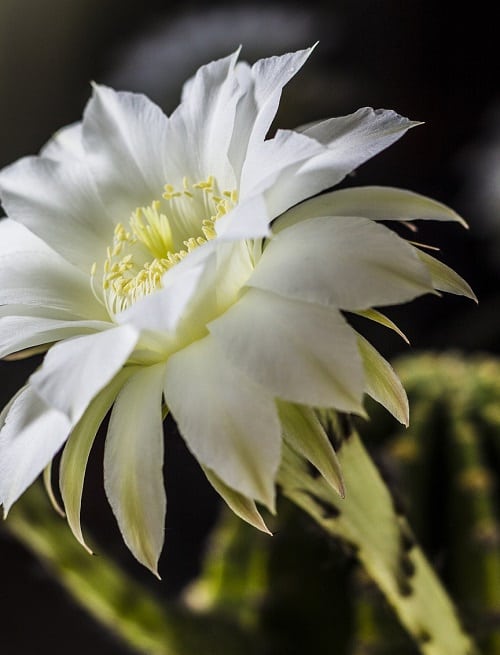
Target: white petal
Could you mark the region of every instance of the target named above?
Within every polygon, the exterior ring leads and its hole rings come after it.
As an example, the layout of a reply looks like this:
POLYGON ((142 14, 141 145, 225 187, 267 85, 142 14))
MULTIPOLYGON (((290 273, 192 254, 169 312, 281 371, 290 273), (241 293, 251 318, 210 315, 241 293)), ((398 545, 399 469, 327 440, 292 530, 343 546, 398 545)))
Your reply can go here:
POLYGON ((416 248, 417 255, 426 266, 431 275, 433 284, 436 289, 450 293, 467 297, 477 302, 477 298, 468 283, 452 269, 428 254, 416 248))
POLYGON ((0 256, 13 253, 34 252, 40 252, 54 255, 54 252, 46 243, 36 236, 25 227, 19 223, 9 218, 4 218, 0 220, 0 256))
POLYGON ((164 377, 164 364, 141 369, 128 380, 117 397, 110 419, 104 454, 104 476, 105 490, 126 544, 137 559, 158 576, 157 565, 163 543, 166 503, 162 472, 163 464, 162 385, 164 377))
POLYGON ((232 134, 236 104, 242 93, 233 70, 238 54, 237 50, 233 55, 212 62, 200 68, 183 93, 183 101, 170 117, 168 132, 168 155, 167 170, 169 174, 169 182, 177 186, 185 175, 193 182, 203 181, 213 174, 222 188, 233 189, 236 182, 227 155, 232 134))
POLYGON ((49 344, 64 339, 85 334, 89 334, 111 328, 109 323, 98 321, 65 321, 49 318, 26 316, 6 316, 0 318, 0 359, 5 357, 21 350, 42 344, 49 344))
POLYGON ((336 454, 319 420, 311 408, 279 402, 278 406, 285 442, 306 459, 323 475, 325 479, 337 492, 342 498, 345 494, 344 486, 340 464, 336 454))
POLYGON ((412 246, 384 226, 364 218, 336 217, 315 218, 296 224, 274 236, 267 245, 248 284, 294 298, 335 306, 348 310, 360 310, 372 307, 401 303, 433 290, 431 278, 412 246))
POLYGON ((201 465, 212 470, 227 485, 247 497, 262 502, 272 510, 274 506, 274 484, 276 472, 280 461, 280 426, 274 402, 269 393, 251 380, 227 361, 211 336, 194 343, 171 357, 168 361, 165 384, 165 399, 188 446, 201 465))
POLYGON ((163 276, 161 289, 137 302, 124 312, 116 317, 120 323, 129 323, 139 329, 161 332, 166 352, 172 348, 179 349, 179 339, 188 342, 198 339, 205 334, 205 324, 221 313, 234 302, 253 269, 253 260, 248 241, 221 241, 217 240, 210 241, 192 252, 163 276))
POLYGON ((55 344, 46 355, 42 367, 31 376, 30 383, 34 389, 47 404, 63 413, 73 425, 77 423, 93 398, 103 389, 123 366, 136 345, 138 334, 134 329, 128 326, 122 326, 94 334, 67 340, 55 344))
POLYGON ((257 529, 268 534, 271 534, 258 510, 254 501, 244 496, 227 485, 216 475, 210 469, 204 468, 204 472, 207 478, 214 488, 221 496, 233 512, 239 517, 257 529))
POLYGON ((367 340, 359 335, 358 340, 359 349, 363 360, 366 379, 366 390, 369 395, 382 405, 400 422, 405 426, 409 426, 409 413, 408 400, 403 385, 390 365, 367 340))
MULTIPOLYGON (((417 124, 391 111, 363 108, 348 116, 328 120, 303 130, 300 136, 307 137, 321 147, 321 151, 311 156, 294 170, 284 170, 266 195, 270 210, 275 215, 303 200, 316 194, 338 183, 350 172, 401 137, 408 129, 417 124)), ((279 152, 275 156, 279 161, 279 152)))
POLYGON ((461 217, 445 205, 429 198, 407 190, 397 188, 377 186, 367 186, 344 189, 321 195, 293 208, 277 220, 273 226, 273 232, 277 232, 300 221, 319 216, 361 216, 375 220, 389 220, 408 221, 421 219, 425 220, 454 221, 466 225, 461 217))
POLYGON ((66 259, 89 273, 93 263, 106 251, 106 247, 111 243, 113 234, 113 225, 96 192, 94 183, 86 167, 77 160, 61 162, 41 157, 27 157, 0 171, 0 195, 2 203, 9 217, 24 225, 66 259))
POLYGON ((246 201, 241 202, 238 206, 229 213, 217 220, 216 226, 217 238, 227 240, 252 239, 266 237, 270 235, 270 223, 274 216, 269 214, 267 204, 263 195, 259 194, 253 196, 246 201))
POLYGON ((6 515, 12 505, 48 464, 65 441, 70 431, 70 421, 60 412, 47 406, 31 387, 27 387, 17 397, 12 404, 0 433, 0 499, 6 515))
POLYGON ((10 253, 0 257, 0 304, 28 305, 37 308, 46 307, 50 310, 64 311, 78 317, 98 320, 107 318, 107 313, 92 293, 89 276, 54 253, 40 251, 36 252, 10 253))
POLYGON ((338 311, 334 309, 288 299, 252 288, 223 315, 208 326, 227 358, 247 375, 282 399, 318 407, 334 407, 343 411, 363 413, 361 401, 364 385, 362 368, 356 342, 356 335, 338 311))
POLYGON ((143 298, 115 317, 120 324, 129 324, 139 329, 163 331, 167 333, 173 333, 187 306, 197 291, 203 278, 207 275, 208 270, 216 263, 216 241, 212 240, 195 250, 173 267, 163 276, 161 289, 143 298))
POLYGON ((83 121, 83 142, 86 153, 86 157, 98 186, 98 191, 103 202, 117 222, 127 221, 132 211, 141 206, 150 205, 153 200, 160 199, 164 184, 168 181, 165 177, 164 160, 170 146, 166 143, 166 136, 168 120, 160 108, 143 95, 123 92, 118 93, 104 86, 94 84, 94 93, 85 110, 83 121))
POLYGON ((91 552, 84 540, 80 522, 80 513, 85 473, 88 459, 98 429, 112 405, 121 387, 133 371, 132 367, 120 371, 113 379, 93 400, 80 420, 72 431, 64 448, 60 463, 59 484, 62 498, 68 523, 75 537, 85 549, 91 552))
POLYGON ((64 162, 68 160, 78 159, 83 160, 85 156, 82 139, 82 122, 76 122, 58 130, 45 146, 41 150, 40 155, 57 161, 64 162))
POLYGON ((229 158, 238 177, 243 166, 247 151, 254 145, 264 141, 278 108, 282 90, 285 85, 300 69, 311 54, 313 47, 300 51, 263 59, 256 62, 251 68, 245 63, 238 64, 236 72, 240 86, 244 92, 238 104, 236 114, 231 144, 229 151, 229 158))
MULTIPOLYGON (((280 192, 285 178, 297 182, 296 174, 300 167, 312 158, 322 155, 326 150, 322 144, 302 134, 289 130, 278 130, 274 137, 255 145, 248 155, 245 164, 241 180, 240 195, 244 198, 266 191, 266 196, 274 216, 296 203, 293 192, 290 200, 287 195, 280 192)), ((306 197, 314 193, 306 193, 306 197)))

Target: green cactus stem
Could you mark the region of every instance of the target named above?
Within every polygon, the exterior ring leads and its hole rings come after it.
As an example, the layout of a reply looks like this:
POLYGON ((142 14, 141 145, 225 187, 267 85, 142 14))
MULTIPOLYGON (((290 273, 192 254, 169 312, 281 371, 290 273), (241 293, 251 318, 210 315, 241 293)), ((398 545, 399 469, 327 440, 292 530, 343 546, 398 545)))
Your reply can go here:
POLYGON ((338 454, 344 475, 346 498, 341 500, 321 476, 312 476, 305 460, 290 449, 285 449, 278 480, 284 494, 313 518, 329 534, 346 542, 351 546, 370 577, 378 586, 408 632, 413 637, 423 655, 471 655, 477 652, 472 642, 461 626, 452 603, 437 576, 414 540, 406 519, 397 513, 391 495, 355 431, 343 421, 339 422, 333 415, 329 415, 330 423, 329 429, 337 443, 338 454))

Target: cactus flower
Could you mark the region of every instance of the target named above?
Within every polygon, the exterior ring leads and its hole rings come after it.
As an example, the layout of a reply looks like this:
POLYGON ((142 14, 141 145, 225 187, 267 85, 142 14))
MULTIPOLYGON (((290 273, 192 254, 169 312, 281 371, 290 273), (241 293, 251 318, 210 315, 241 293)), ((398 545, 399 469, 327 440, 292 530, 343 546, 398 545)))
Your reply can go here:
POLYGON ((268 135, 285 84, 305 64, 311 49, 248 64, 238 61, 238 52, 200 68, 184 88, 181 105, 169 116, 144 96, 95 85, 81 121, 59 131, 37 156, 23 158, 0 172, 0 197, 7 216, 0 223, 0 357, 17 358, 45 351, 44 361, 5 408, 0 419, 0 499, 5 513, 64 446, 60 467, 60 491, 68 521, 81 544, 80 506, 86 465, 98 427, 111 409, 104 454, 104 487, 125 542, 138 560, 155 572, 164 537, 166 502, 163 480, 163 419, 168 411, 211 483, 238 515, 265 530, 255 502, 274 509, 276 473, 280 464, 282 439, 306 456, 341 494, 343 490, 336 457, 313 410, 326 407, 361 415, 366 392, 382 403, 404 424, 409 420, 405 392, 390 365, 346 320, 354 312, 395 328, 377 309, 441 290, 473 297, 470 288, 457 274, 380 222, 426 220, 462 221, 444 205, 409 191, 380 187, 345 188, 321 194, 417 124, 392 111, 363 108, 350 115, 268 135))

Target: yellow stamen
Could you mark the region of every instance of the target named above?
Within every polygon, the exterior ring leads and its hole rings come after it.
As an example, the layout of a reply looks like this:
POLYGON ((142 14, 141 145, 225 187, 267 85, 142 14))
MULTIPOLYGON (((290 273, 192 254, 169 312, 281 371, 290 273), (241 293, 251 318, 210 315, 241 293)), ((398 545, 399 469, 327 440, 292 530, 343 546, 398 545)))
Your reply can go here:
POLYGON ((106 307, 111 316, 123 311, 137 300, 161 287, 163 274, 199 246, 216 237, 216 221, 233 209, 238 200, 237 190, 220 190, 214 177, 210 176, 205 180, 192 184, 184 177, 182 192, 169 183, 165 185, 161 200, 155 200, 148 206, 137 208, 128 219, 128 225, 117 224, 114 230, 113 243, 107 249, 102 269, 100 284, 102 291, 98 293, 97 274, 97 263, 93 264, 91 270, 91 284, 94 294, 106 307), (179 230, 186 225, 186 216, 190 225, 198 225, 198 234, 188 235, 182 242, 183 248, 174 245, 174 230, 179 244, 179 230))

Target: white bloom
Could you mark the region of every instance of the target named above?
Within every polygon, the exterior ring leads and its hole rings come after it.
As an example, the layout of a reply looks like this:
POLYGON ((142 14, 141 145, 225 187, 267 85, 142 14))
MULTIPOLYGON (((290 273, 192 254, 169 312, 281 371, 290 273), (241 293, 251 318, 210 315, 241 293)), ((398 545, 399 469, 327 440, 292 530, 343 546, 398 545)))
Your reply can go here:
POLYGON ((181 105, 169 118, 145 97, 96 86, 80 123, 64 128, 37 156, 23 159, 0 172, 1 199, 8 216, 0 224, 0 357, 42 347, 48 351, 42 364, 3 412, 0 422, 0 497, 5 513, 66 442, 61 464, 60 487, 69 524, 83 544, 79 515, 85 467, 97 428, 112 406, 104 457, 104 486, 126 543, 139 560, 154 571, 162 545, 166 503, 162 477, 163 447, 162 417, 167 409, 211 482, 238 514, 264 529, 254 501, 273 508, 282 437, 308 457, 335 486, 341 487, 335 455, 310 408, 330 407, 360 414, 365 391, 383 403, 403 422, 407 422, 406 395, 391 368, 347 323, 342 311, 360 313, 391 326, 373 307, 400 303, 436 289, 472 296, 470 289, 457 275, 377 221, 425 219, 460 221, 459 217, 441 204, 404 190, 377 187, 342 190, 306 200, 341 181, 348 173, 404 134, 414 123, 391 111, 363 108, 349 116, 322 121, 296 131, 282 130, 266 140, 284 85, 302 66, 311 50, 258 61, 253 67, 237 62, 237 53, 201 68, 185 87, 181 105))

